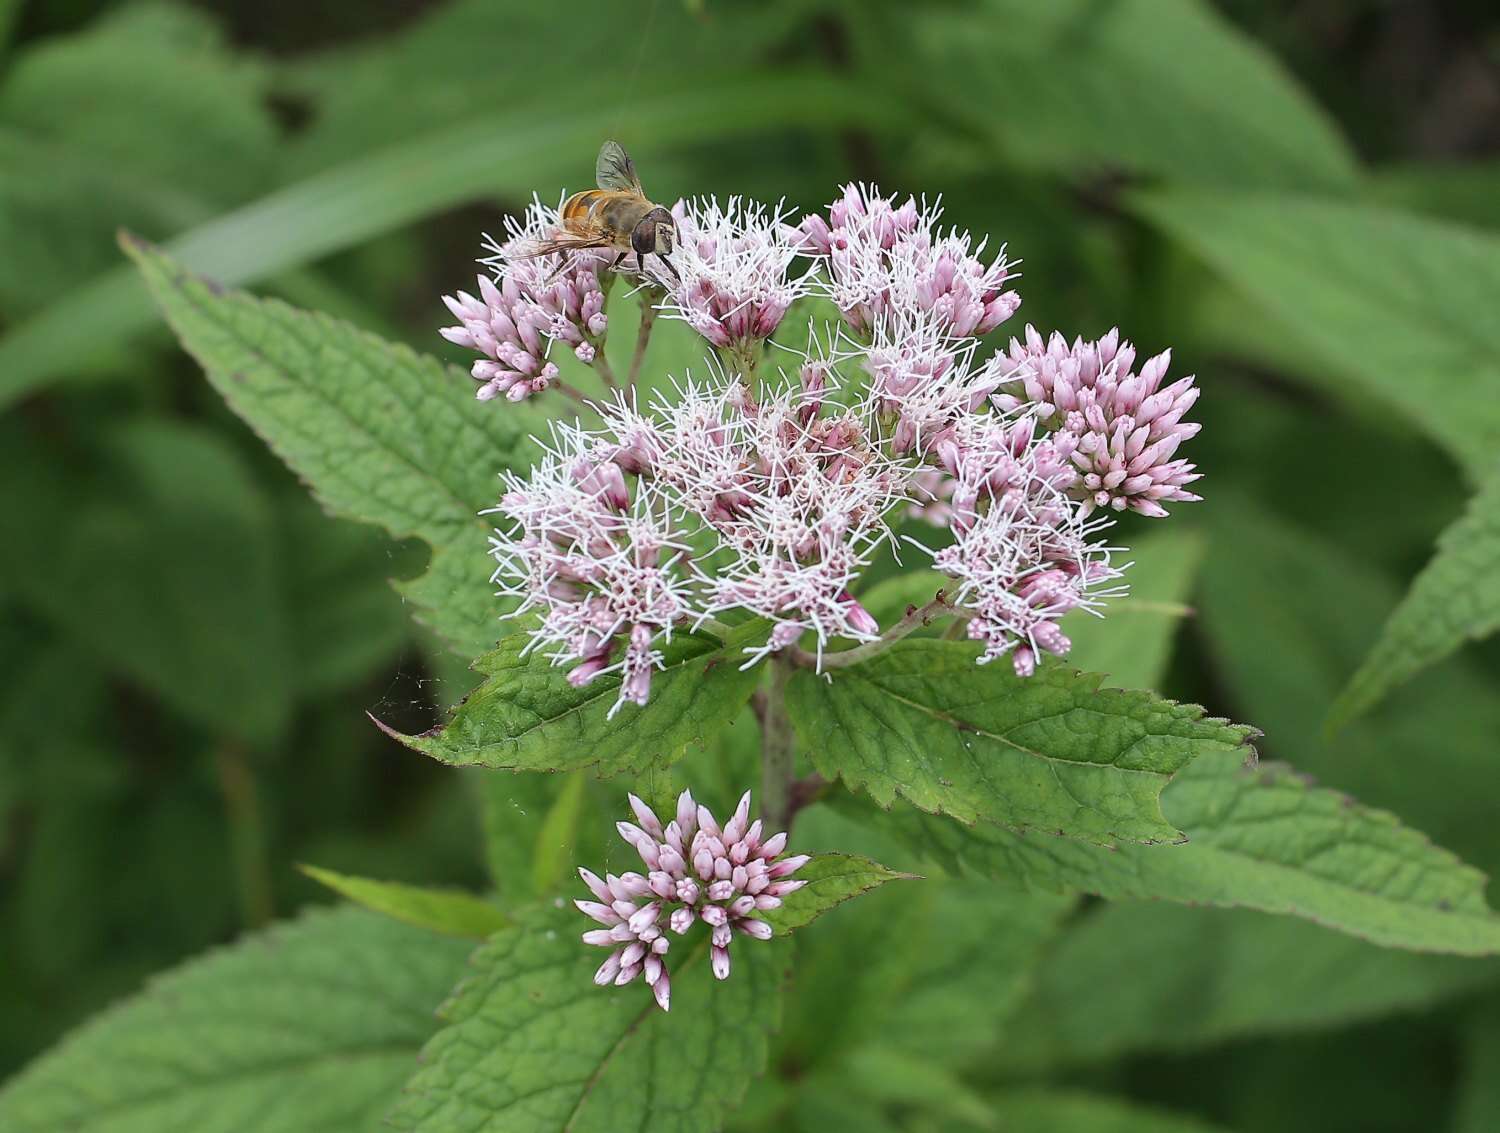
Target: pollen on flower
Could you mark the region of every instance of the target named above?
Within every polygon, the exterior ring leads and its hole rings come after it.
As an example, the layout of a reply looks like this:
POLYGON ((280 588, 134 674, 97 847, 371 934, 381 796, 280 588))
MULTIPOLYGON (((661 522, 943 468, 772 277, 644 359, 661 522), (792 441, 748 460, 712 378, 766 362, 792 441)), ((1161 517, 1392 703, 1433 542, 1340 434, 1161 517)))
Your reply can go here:
POLYGON ((686 789, 677 800, 675 815, 664 825, 654 811, 633 794, 628 797, 636 822, 617 822, 617 832, 640 856, 643 870, 601 877, 584 868, 578 872, 595 899, 574 901, 577 908, 601 927, 583 933, 583 942, 611 950, 593 977, 596 984, 622 986, 640 978, 651 988, 656 1003, 664 1012, 670 1008, 671 983, 666 961, 673 935, 682 936, 700 921, 708 927, 712 972, 721 981, 731 972, 731 944, 737 935, 763 941, 772 937, 772 927, 757 914, 780 907, 784 898, 806 884, 790 876, 809 860, 808 855, 784 856, 787 834, 766 835, 761 820, 749 820, 751 793, 745 792, 732 816, 721 825, 709 809, 698 804, 686 789))

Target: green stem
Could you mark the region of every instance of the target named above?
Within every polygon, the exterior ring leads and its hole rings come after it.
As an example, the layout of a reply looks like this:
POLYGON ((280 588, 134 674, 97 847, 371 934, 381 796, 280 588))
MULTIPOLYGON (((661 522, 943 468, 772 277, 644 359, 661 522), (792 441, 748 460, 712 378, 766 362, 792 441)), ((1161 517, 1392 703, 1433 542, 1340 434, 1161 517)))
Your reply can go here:
POLYGON ((940 591, 936 597, 921 607, 914 607, 878 639, 853 648, 823 654, 820 662, 817 655, 799 647, 793 647, 787 651, 793 664, 822 671, 859 664, 884 652, 894 644, 918 629, 930 625, 936 618, 950 614, 963 613, 940 591))
POLYGON ((658 311, 650 301, 650 295, 642 295, 640 322, 635 347, 627 377, 626 388, 631 390, 635 389, 646 353, 658 311))
POLYGON ((761 720, 762 732, 762 779, 760 812, 772 832, 788 829, 792 815, 791 803, 795 769, 794 735, 785 704, 785 690, 794 666, 781 655, 772 655, 770 663, 771 680, 766 692, 761 720))
POLYGON ((611 390, 619 389, 619 385, 612 368, 606 356, 604 339, 602 336, 595 344, 595 354, 591 366, 599 375, 606 387, 611 390))
POLYGON ((231 857, 233 862, 242 917, 247 928, 256 928, 269 923, 274 915, 269 860, 256 780, 245 750, 231 742, 225 742, 215 753, 216 768, 228 822, 231 857))

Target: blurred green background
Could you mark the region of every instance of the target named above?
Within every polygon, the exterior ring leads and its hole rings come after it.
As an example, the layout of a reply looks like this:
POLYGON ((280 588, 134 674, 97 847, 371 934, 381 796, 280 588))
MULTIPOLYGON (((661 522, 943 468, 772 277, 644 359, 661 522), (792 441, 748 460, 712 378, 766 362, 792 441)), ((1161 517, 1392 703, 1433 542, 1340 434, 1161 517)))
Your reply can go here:
MULTIPOLYGON (((467 778, 399 749, 367 723, 366 710, 411 733, 464 693, 465 675, 409 620, 388 580, 420 573, 426 551, 325 516, 172 344, 114 243, 121 226, 163 243, 200 272, 320 309, 451 360, 438 298, 472 276, 479 237, 530 198, 586 184, 602 137, 626 143, 655 197, 739 192, 816 209, 850 177, 944 198, 948 221, 1005 242, 1024 262, 1022 323, 1094 337, 1117 324, 1147 352, 1174 347, 1174 372, 1199 374, 1203 502, 1173 518, 1206 534, 1207 551, 1163 691, 1264 729, 1262 752, 1388 810, 1491 874, 1500 862, 1500 649, 1483 642, 1428 672, 1329 741, 1322 720, 1405 589, 1500 450, 1500 14, 1486 0, 994 0, 970 3, 677 0, 539 5, 508 0, 164 3, 0 0, 0 963, 0 1077, 155 971, 321 896, 295 862, 409 881, 485 884, 478 820, 467 778)), ((1153 906, 1084 913, 1051 979, 1094 979, 1102 1002, 1117 994, 1116 955, 1089 965, 1090 931, 1179 976, 1140 1008, 1156 1025, 1100 1031, 1059 1060, 1064 1078, 1194 1113, 1238 1131, 1500 1129, 1500 968, 1438 960, 1386 970, 1380 953, 1320 953, 1320 929, 1153 906), (1300 1014, 1233 1009, 1282 980, 1383 984, 1381 1001, 1300 1014), (1246 963, 1216 965, 1244 931, 1246 963)))

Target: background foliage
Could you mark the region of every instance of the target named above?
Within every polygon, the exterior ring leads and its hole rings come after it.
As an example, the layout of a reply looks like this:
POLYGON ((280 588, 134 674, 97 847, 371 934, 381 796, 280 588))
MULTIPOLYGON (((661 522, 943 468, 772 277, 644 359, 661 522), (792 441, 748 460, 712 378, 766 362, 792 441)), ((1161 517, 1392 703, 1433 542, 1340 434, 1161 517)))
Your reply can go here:
MULTIPOLYGON (((367 877, 497 890, 503 902, 553 892, 619 793, 573 772, 561 786, 418 759, 369 726, 367 710, 406 734, 429 727, 476 679, 411 612, 439 608, 472 570, 425 549, 491 500, 496 448, 515 452, 533 418, 420 394, 384 402, 357 337, 324 360, 373 436, 430 435, 412 461, 338 460, 281 448, 326 506, 395 532, 330 518, 171 342, 114 237, 125 226, 216 281, 246 284, 446 358, 437 295, 463 283, 481 231, 539 191, 582 183, 600 137, 621 137, 658 195, 743 192, 817 208, 850 176, 943 196, 951 221, 1006 241, 1025 262, 1023 319, 1094 335, 1117 323, 1149 353, 1172 344, 1178 371, 1199 373, 1205 502, 1140 546, 1141 576, 1159 586, 1079 641, 1080 663, 1263 730, 1262 758, 1288 761, 1320 786, 1269 770, 1278 799, 1328 816, 1336 845, 1363 836, 1340 792, 1402 820, 1489 875, 1500 865, 1493 786, 1500 759, 1500 570, 1500 25, 1481 2, 998 0, 921 5, 803 0, 572 4, 569 19, 529 2, 122 4, 0 0, 0 640, 0 1072, 7 1074, 155 973, 328 897, 296 863, 367 877)), ((1203 811, 1215 769, 1206 761, 1162 794, 1165 822, 1204 830, 1182 875, 1147 880, 1125 847, 1108 903, 1013 890, 974 877, 1095 869, 1018 838, 956 853, 915 810, 881 842, 844 811, 809 810, 798 841, 967 873, 972 880, 886 886, 801 936, 795 995, 774 993, 779 952, 745 973, 734 1008, 780 1026, 768 1051, 744 1049, 744 1072, 770 1064, 733 1128, 1479 1131, 1500 1127, 1500 969, 1492 958, 1387 951, 1358 937, 1470 953, 1495 945, 1402 936, 1397 882, 1373 895, 1295 891, 1261 871, 1259 910, 1313 903, 1354 936, 1263 912, 1130 901, 1143 891, 1209 902, 1191 863, 1217 853, 1263 864, 1277 853, 1203 811)), ((344 908, 314 914, 181 968, 76 1038, 68 1073, 29 1079, 24 1117, 40 1129, 356 1129, 379 1125, 470 951, 467 943, 344 908), (214 1016, 169 1035, 153 1011, 196 994, 253 1025, 253 1044, 214 1016), (149 1075, 166 1063, 223 1087, 201 1096, 149 1075), (321 996, 316 1034, 295 1033, 312 989, 321 996)), ((1483 877, 1392 832, 1388 845, 1463 909, 1482 906, 1483 877)), ((503 932, 449 1011, 506 995, 503 932)), ((286 414, 319 434, 318 399, 291 382, 241 415, 286 414)), ((526 767, 524 746, 489 735, 440 759, 526 767)), ((856 743, 820 743, 884 801, 897 792, 856 743)), ((418 1082, 396 1116, 401 1128, 439 1128, 418 1082)), ((964 813, 986 802, 961 780, 927 808, 964 813)), ((409 919, 488 916, 472 903, 421 912, 387 892, 409 919)), ((477 633, 489 611, 450 609, 449 637, 477 633)), ((455 1041, 434 1048, 422 1082, 453 1073, 455 1041)), ((743 720, 718 754, 727 768, 743 757, 743 720)), ((688 726, 666 714, 661 743, 685 744, 688 726)), ((296 315, 269 329, 295 345, 296 315)), ((838 695, 878 697, 878 680, 838 695)))

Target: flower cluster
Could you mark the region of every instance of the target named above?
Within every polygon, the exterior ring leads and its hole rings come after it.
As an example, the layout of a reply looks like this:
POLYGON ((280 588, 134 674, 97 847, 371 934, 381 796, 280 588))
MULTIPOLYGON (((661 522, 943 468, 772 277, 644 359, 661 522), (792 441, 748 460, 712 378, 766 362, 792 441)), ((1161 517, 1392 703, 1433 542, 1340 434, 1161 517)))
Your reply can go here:
POLYGON ((663 1011, 670 1007, 670 978, 666 965, 671 933, 682 936, 699 920, 709 927, 712 971, 717 979, 727 979, 731 969, 730 944, 736 934, 764 941, 772 935, 771 926, 755 914, 780 907, 783 898, 806 883, 789 877, 810 859, 805 855, 783 857, 787 834, 765 837, 761 820, 749 820, 750 794, 746 791, 731 818, 721 826, 707 808, 696 803, 688 790, 678 797, 675 817, 664 826, 653 810, 633 794, 628 797, 637 823, 618 822, 619 835, 639 854, 645 871, 599 877, 585 868, 579 874, 597 900, 576 900, 576 907, 603 927, 583 933, 583 942, 612 950, 593 978, 598 985, 624 985, 642 976, 663 1011))
POLYGON ((1075 495, 1088 506, 1131 509, 1156 518, 1168 514, 1162 502, 1199 500, 1185 486, 1199 478, 1191 463, 1173 457, 1180 444, 1198 433, 1200 425, 1181 421, 1200 394, 1189 375, 1161 389, 1170 360, 1170 350, 1147 360, 1138 373, 1132 370, 1136 350, 1113 329, 1097 342, 1074 341, 1071 346, 1056 332, 1046 342, 1031 325, 1026 327, 1024 344, 1012 338, 1006 358, 1010 364, 1009 390, 994 399, 1001 410, 1030 409, 1073 443, 1073 462, 1081 473, 1075 495))
POLYGON ((557 211, 534 200, 520 223, 508 222, 508 235, 503 244, 486 236, 487 257, 479 261, 490 269, 492 276, 478 276, 479 298, 462 291, 443 300, 460 324, 439 331, 449 341, 482 354, 470 370, 480 385, 476 395, 483 401, 502 395, 515 402, 546 390, 558 376, 558 367, 547 358, 552 342, 564 342, 583 362, 591 362, 607 327, 604 303, 608 257, 597 251, 537 254, 537 250, 562 230, 557 211))
MULTIPOLYGON (((1099 538, 1117 511, 1162 518, 1167 503, 1194 500, 1195 468, 1176 454, 1199 427, 1183 420, 1198 395, 1191 376, 1166 384, 1167 353, 1135 366, 1135 350, 1113 330, 1095 343, 1027 332, 998 350, 984 342, 1019 306, 1012 261, 962 232, 940 229, 937 206, 851 184, 827 211, 790 226, 782 212, 738 199, 677 203, 676 283, 667 283, 658 309, 696 329, 710 349, 710 379, 661 382, 644 410, 629 383, 596 407, 599 425, 557 427, 547 454, 528 477, 509 476, 499 510, 510 522, 493 540, 499 590, 536 614, 532 636, 578 685, 618 672, 619 702, 644 703, 673 632, 764 618, 764 637, 745 646, 748 665, 775 651, 822 668, 833 641, 878 642, 882 628, 855 595, 876 557, 916 541, 951 580, 946 608, 982 646, 981 663, 1008 656, 1017 675, 1031 675, 1042 655, 1068 653, 1062 618, 1122 592, 1113 548, 1099 538), (844 325, 795 357, 793 372, 768 373, 766 346, 798 299, 811 292, 827 296, 841 311, 844 325), (916 514, 947 536, 894 540, 889 523, 916 514)), ((465 324, 443 333, 484 353, 475 375, 515 398, 543 389, 550 376, 543 342, 566 342, 583 356, 603 333, 601 293, 610 279, 590 253, 560 263, 501 250, 495 282, 481 280, 481 297, 449 300, 465 324)), ((555 225, 557 215, 536 205, 506 248, 525 246, 555 225)))
POLYGON ((772 335, 795 300, 807 292, 807 273, 797 278, 789 270, 801 250, 798 233, 785 224, 781 208, 773 209, 732 196, 722 207, 716 199, 693 202, 679 201, 672 210, 679 241, 674 259, 681 282, 671 290, 664 310, 686 322, 714 347, 743 349, 772 335))
POLYGON ((1020 305, 1020 297, 1005 286, 1014 277, 1004 251, 986 263, 983 240, 975 247, 969 234, 950 230, 945 236, 937 228, 941 207, 920 205, 911 196, 899 207, 873 187, 850 183, 840 200, 830 206, 828 219, 813 214, 802 222, 804 249, 826 260, 828 293, 853 329, 869 333, 883 317, 921 312, 945 333, 960 339, 985 335, 1010 317, 1020 305))
POLYGON ((568 676, 577 685, 618 670, 622 676, 619 702, 645 703, 651 676, 675 627, 739 607, 771 621, 766 647, 751 649, 752 659, 813 632, 820 650, 835 636, 868 641, 879 627, 851 593, 860 573, 890 536, 885 517, 907 495, 907 473, 876 447, 868 415, 853 411, 819 414, 827 378, 814 393, 787 387, 757 403, 738 382, 681 383, 643 415, 622 396, 601 405, 602 426, 592 431, 572 426, 555 428, 553 447, 528 477, 506 476, 507 491, 497 509, 512 525, 491 540, 501 592, 542 613, 532 638, 560 662, 578 662, 568 676))

